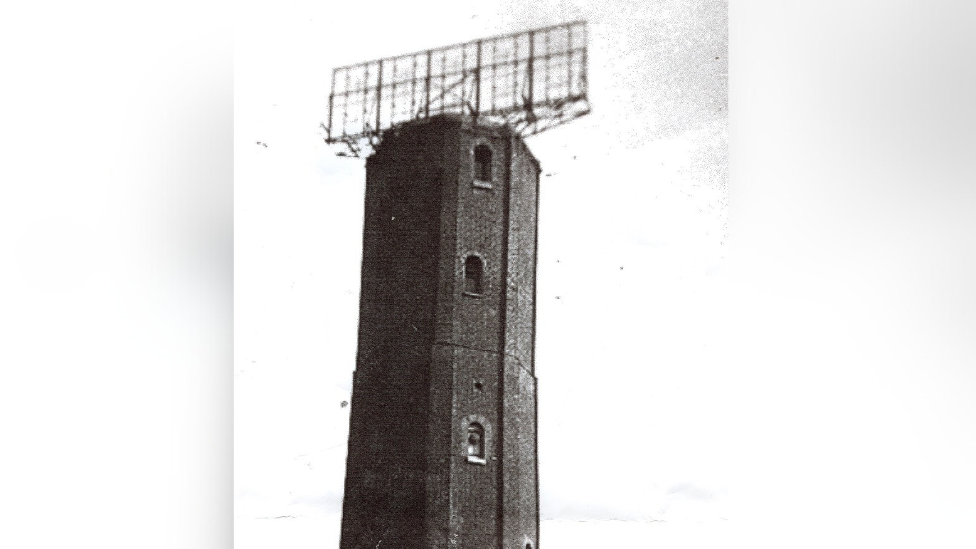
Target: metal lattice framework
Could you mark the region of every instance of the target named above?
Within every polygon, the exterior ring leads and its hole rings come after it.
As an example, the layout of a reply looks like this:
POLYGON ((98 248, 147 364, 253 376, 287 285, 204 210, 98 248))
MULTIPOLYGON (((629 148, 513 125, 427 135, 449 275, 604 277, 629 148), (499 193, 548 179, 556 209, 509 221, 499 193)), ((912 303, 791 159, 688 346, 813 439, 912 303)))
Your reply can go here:
POLYGON ((384 131, 403 123, 443 114, 468 115, 476 123, 505 124, 522 136, 533 135, 587 114, 590 109, 587 97, 587 28, 585 20, 503 35, 341 67, 334 69, 329 104, 326 143, 345 144, 354 157, 379 144, 384 131))

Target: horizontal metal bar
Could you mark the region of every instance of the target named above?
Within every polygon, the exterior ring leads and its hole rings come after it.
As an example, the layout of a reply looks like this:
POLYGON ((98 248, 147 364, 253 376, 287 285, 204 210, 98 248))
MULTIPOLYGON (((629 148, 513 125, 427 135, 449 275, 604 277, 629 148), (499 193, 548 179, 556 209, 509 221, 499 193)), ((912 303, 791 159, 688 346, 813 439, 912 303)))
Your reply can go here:
MULTIPOLYGON (((525 64, 530 58, 528 56, 512 61, 507 61, 480 66, 482 71, 489 68, 496 69, 511 66, 516 66, 525 64)), ((556 58, 565 57, 569 58, 574 54, 583 52, 586 48, 579 48, 571 51, 555 53, 544 56, 536 56, 532 58, 535 61, 543 61, 556 58)), ((453 71, 442 73, 432 73, 432 77, 446 77, 459 76, 466 77, 474 74, 479 67, 465 69, 462 71, 453 71)), ((393 81, 383 85, 383 89, 398 85, 426 81, 426 76, 419 76, 393 81)), ((340 92, 336 92, 335 96, 337 97, 349 94, 358 93, 368 90, 376 90, 377 86, 367 86, 365 87, 355 88, 340 92)), ((487 79, 498 81, 508 80, 511 74, 503 73, 487 79)))
MULTIPOLYGON (((536 60, 547 60, 562 57, 570 58, 575 54, 583 54, 586 50, 586 46, 582 47, 548 53, 544 55, 538 55, 532 56, 526 55, 520 56, 515 59, 509 59, 489 64, 475 65, 471 67, 465 68, 461 71, 453 71, 442 73, 432 73, 432 77, 460 75, 464 73, 473 73, 479 68, 483 70, 489 68, 495 69, 502 67, 521 64, 531 59, 536 60)), ((396 83, 407 83, 419 79, 425 78, 425 76, 416 76, 408 79, 395 80, 396 83)), ((358 67, 365 67, 365 65, 361 65, 358 67)), ((373 88, 376 86, 367 86, 373 88)))
POLYGON ((571 22, 517 32, 493 36, 445 46, 417 51, 405 54, 374 59, 369 61, 355 63, 338 67, 333 70, 334 75, 336 71, 364 66, 382 61, 389 61, 421 55, 425 55, 429 52, 431 53, 445 51, 453 49, 462 49, 468 46, 475 46, 480 41, 484 43, 501 40, 505 40, 524 35, 545 33, 562 28, 567 28, 586 25, 586 20, 579 20, 571 22))
MULTIPOLYGON (((553 114, 544 110, 549 108, 562 110, 580 103, 588 103, 586 94, 577 94, 564 99, 539 100, 532 104, 532 109, 540 109, 544 111, 537 114, 539 120, 551 119, 563 119, 561 115, 553 114)), ((493 112, 486 110, 480 112, 478 116, 483 116, 489 119, 502 119, 513 114, 526 111, 524 103, 513 106, 498 108, 493 112)), ((333 142, 345 138, 355 138, 370 135, 381 134, 383 130, 371 129, 367 132, 346 133, 342 127, 342 134, 332 137, 333 142)), ((446 112, 453 114, 460 114, 466 105, 462 103, 452 102, 442 105, 446 112)), ((430 118, 426 116, 409 116, 392 123, 397 124, 430 118)), ((569 112, 568 114, 572 119, 583 115, 582 114, 569 112)), ((352 123, 358 125, 368 120, 366 119, 358 119, 352 123)), ((588 107, 581 113, 585 114, 589 112, 588 107)))
MULTIPOLYGON (((588 100, 587 94, 583 93, 558 97, 552 97, 535 101, 530 106, 534 108, 539 107, 562 107, 582 101, 588 100)), ((501 114, 523 110, 525 111, 526 103, 519 102, 516 106, 512 107, 496 108, 494 114, 501 114)), ((463 102, 443 103, 444 109, 456 108, 461 109, 467 105, 463 102)), ((492 113, 492 110, 483 110, 478 114, 492 113)), ((437 101, 431 102, 440 107, 442 103, 437 101)), ((412 115, 410 119, 417 118, 412 115)), ((426 118, 425 115, 419 118, 426 118)), ((354 119, 359 121, 359 118, 354 119)))

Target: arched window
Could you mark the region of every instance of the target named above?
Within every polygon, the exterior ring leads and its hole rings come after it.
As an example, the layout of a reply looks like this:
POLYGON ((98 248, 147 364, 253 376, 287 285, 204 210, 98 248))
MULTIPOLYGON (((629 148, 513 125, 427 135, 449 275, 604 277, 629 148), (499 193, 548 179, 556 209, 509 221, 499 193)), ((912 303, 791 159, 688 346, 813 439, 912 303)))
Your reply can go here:
POLYGON ((483 426, 478 423, 472 423, 468 426, 467 437, 467 461, 474 463, 485 464, 485 434, 483 426))
POLYGON ((474 148, 474 177, 475 181, 490 183, 492 180, 492 153, 491 148, 484 144, 480 144, 474 148))
POLYGON ((464 293, 471 295, 481 295, 483 291, 482 279, 484 266, 481 258, 475 255, 468 255, 465 260, 464 267, 464 293))

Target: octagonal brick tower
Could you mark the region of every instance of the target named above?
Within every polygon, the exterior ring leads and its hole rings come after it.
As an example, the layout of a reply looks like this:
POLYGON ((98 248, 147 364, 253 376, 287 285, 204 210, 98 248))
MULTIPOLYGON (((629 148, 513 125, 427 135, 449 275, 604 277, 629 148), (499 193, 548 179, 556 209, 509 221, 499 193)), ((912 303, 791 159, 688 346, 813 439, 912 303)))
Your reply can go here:
POLYGON ((353 389, 340 548, 345 549, 537 549, 539 527, 537 457, 536 380, 534 374, 537 226, 540 166, 521 138, 504 126, 477 125, 464 116, 439 116, 402 125, 386 132, 381 146, 367 159, 365 209, 358 353, 353 389))

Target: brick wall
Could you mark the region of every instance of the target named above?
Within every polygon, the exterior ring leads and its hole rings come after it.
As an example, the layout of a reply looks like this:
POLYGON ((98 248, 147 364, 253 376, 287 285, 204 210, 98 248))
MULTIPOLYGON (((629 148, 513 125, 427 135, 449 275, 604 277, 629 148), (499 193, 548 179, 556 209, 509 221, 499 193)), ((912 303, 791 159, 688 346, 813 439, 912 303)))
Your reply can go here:
POLYGON ((442 117, 415 123, 388 133, 374 156, 368 158, 359 345, 354 383, 341 549, 375 549, 375 545, 426 548, 525 548, 526 541, 538 548, 538 498, 536 460, 536 396, 533 370, 536 228, 539 166, 521 140, 501 128, 474 126, 462 119, 442 117), (481 295, 464 294, 464 259, 472 253, 484 262, 481 295), (474 147, 488 145, 493 153, 491 186, 474 184, 474 147), (485 463, 471 463, 467 455, 468 426, 474 421, 485 428, 485 463))

